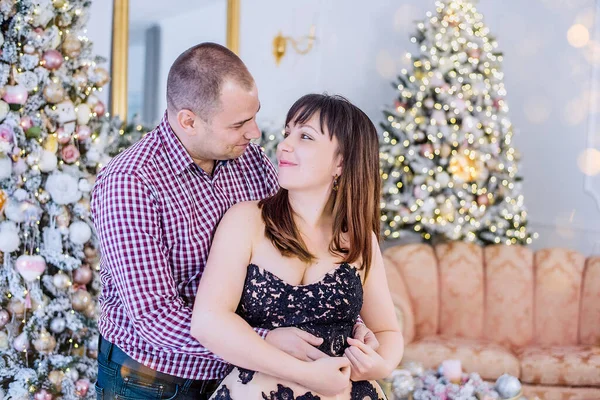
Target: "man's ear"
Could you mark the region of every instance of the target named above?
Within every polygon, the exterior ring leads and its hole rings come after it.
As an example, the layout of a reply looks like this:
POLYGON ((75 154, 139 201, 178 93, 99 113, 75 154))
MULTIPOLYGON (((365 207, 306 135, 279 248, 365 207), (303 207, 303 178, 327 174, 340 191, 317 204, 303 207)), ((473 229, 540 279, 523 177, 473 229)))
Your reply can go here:
POLYGON ((195 124, 199 123, 197 116, 191 111, 186 109, 183 109, 177 112, 177 122, 180 128, 187 134, 191 136, 195 135, 196 131, 195 129, 195 124))

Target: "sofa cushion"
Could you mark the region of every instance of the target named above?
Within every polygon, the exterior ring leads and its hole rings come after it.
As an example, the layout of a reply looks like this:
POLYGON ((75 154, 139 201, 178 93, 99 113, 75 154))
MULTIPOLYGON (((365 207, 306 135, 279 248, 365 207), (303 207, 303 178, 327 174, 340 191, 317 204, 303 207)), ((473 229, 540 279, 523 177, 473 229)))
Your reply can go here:
POLYGON ((528 399, 535 400, 587 400, 600 399, 600 388, 580 387, 566 387, 554 386, 532 385, 523 384, 523 393, 528 399))
POLYGON ((518 377, 520 372, 519 361, 511 351, 499 345, 488 341, 472 339, 435 336, 421 339, 406 346, 404 354, 403 362, 414 361, 420 362, 427 368, 437 368, 444 360, 453 359, 461 360, 465 372, 477 372, 485 379, 495 380, 505 372, 518 377))
POLYGON ((534 335, 536 343, 543 346, 569 346, 578 344, 578 335, 580 303, 583 273, 585 260, 584 256, 574 251, 557 248, 538 250, 535 255, 536 275, 534 325, 534 335))
POLYGON ((437 261, 432 247, 424 244, 411 244, 392 247, 385 251, 384 258, 386 269, 393 268, 400 272, 409 296, 414 317, 415 331, 414 335, 421 337, 438 334, 439 312, 439 289, 437 265, 437 261))
POLYGON ((436 246, 435 251, 438 259, 440 282, 440 327, 439 334, 447 336, 457 336, 476 339, 482 338, 484 315, 484 289, 483 252, 482 248, 474 244, 459 242, 453 242, 436 246))
POLYGON ((581 302, 581 310, 579 336, 579 344, 584 345, 593 345, 600 346, 600 257, 591 257, 587 262, 583 280, 583 286, 581 302))
POLYGON ((533 308, 534 286, 533 253, 530 249, 520 246, 495 245, 484 248, 486 287, 484 338, 511 348, 521 347, 531 344, 533 337, 533 308))
POLYGON ((521 363, 521 380, 525 383, 567 386, 600 386, 600 346, 541 346, 537 347, 531 346, 519 350, 517 355, 521 363))

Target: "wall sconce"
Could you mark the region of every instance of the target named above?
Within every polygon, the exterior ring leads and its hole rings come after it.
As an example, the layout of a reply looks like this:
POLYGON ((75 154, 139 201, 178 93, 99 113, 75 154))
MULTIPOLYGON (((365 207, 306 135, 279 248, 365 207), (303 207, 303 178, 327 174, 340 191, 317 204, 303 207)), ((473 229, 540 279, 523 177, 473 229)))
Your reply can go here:
POLYGON ((287 42, 289 41, 296 52, 300 54, 307 54, 311 50, 316 39, 315 34, 315 26, 311 24, 310 32, 308 36, 304 36, 297 40, 293 38, 289 37, 284 37, 281 32, 274 38, 273 43, 273 54, 275 58, 277 65, 279 65, 281 60, 286 52, 287 42), (306 41, 306 44, 304 48, 300 48, 300 43, 306 41))

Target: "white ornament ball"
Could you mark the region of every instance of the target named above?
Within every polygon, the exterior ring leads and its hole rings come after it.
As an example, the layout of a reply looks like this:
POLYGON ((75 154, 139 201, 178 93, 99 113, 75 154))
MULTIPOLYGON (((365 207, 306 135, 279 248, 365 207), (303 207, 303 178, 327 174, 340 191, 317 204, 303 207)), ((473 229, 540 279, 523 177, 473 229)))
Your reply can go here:
POLYGON ((39 167, 42 172, 50 172, 56 169, 58 164, 58 160, 56 154, 46 150, 43 150, 39 162, 39 167))
POLYGON ((495 385, 495 388, 502 398, 506 399, 516 397, 521 391, 521 384, 518 378, 515 377, 508 374, 504 374, 498 378, 495 385))
POLYGON ((443 187, 447 187, 450 181, 450 177, 448 173, 443 171, 443 172, 436 174, 436 181, 443 187))
POLYGON ((73 381, 77 381, 79 378, 79 374, 77 370, 73 368, 71 368, 66 372, 66 376, 72 380, 73 381))
POLYGON ((23 351, 28 350, 30 346, 29 343, 27 336, 25 332, 23 332, 13 340, 13 347, 19 352, 23 351))
POLYGON ((24 159, 20 158, 15 162, 15 163, 13 167, 13 171, 15 175, 23 175, 28 169, 27 163, 26 163, 24 159))
POLYGON ((77 123, 80 125, 87 125, 91 118, 91 108, 86 103, 82 103, 77 106, 77 111, 76 109, 77 117, 77 123))
POLYGON ((66 274, 62 272, 57 272, 53 277, 53 283, 56 288, 61 289, 66 289, 70 284, 71 283, 69 278, 66 274))
POLYGON ((11 221, 5 221, 0 224, 0 250, 4 253, 10 253, 17 250, 20 245, 20 240, 19 231, 15 223, 11 221))
POLYGON ((85 192, 86 193, 90 192, 92 188, 92 184, 86 179, 80 179, 79 182, 78 187, 81 192, 85 192))
POLYGON ((0 121, 3 121, 6 117, 7 116, 9 111, 9 104, 2 100, 0 100, 0 121))
POLYGON ((76 244, 84 244, 91 239, 92 232, 90 226, 86 223, 82 221, 75 221, 70 225, 69 230, 69 237, 72 242, 76 244))
POLYGON ((6 157, 2 157, 1 159, 0 157, 0 180, 2 180, 10 177, 12 173, 12 161, 10 158, 6 157))

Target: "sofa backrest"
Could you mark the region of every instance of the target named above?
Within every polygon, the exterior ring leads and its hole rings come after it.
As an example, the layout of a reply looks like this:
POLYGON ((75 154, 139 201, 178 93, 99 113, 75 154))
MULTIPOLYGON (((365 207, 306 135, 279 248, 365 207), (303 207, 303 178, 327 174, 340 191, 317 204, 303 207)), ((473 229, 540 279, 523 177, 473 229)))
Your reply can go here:
POLYGON ((389 284, 404 327, 405 340, 408 344, 412 339, 434 335, 443 335, 490 340, 514 349, 533 343, 544 345, 600 344, 600 257, 592 257, 586 261, 583 255, 571 250, 555 248, 534 252, 527 247, 499 245, 483 247, 463 242, 453 242, 433 246, 422 244, 414 244, 395 246, 385 250, 384 257, 389 284))

